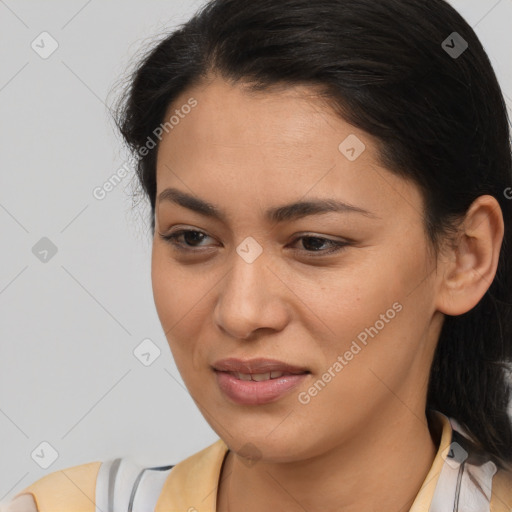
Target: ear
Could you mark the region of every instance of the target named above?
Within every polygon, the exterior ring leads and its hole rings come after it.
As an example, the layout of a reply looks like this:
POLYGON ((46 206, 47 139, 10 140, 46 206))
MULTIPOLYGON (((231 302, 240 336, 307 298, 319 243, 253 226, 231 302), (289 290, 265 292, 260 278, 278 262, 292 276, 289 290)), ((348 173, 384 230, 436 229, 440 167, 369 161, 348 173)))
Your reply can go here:
POLYGON ((473 202, 467 212, 461 224, 456 244, 446 251, 448 257, 440 264, 443 268, 437 299, 437 309, 444 314, 455 316, 463 314, 471 310, 482 298, 492 283, 496 273, 504 232, 504 224, 502 211, 497 200, 489 195, 482 195, 473 202))

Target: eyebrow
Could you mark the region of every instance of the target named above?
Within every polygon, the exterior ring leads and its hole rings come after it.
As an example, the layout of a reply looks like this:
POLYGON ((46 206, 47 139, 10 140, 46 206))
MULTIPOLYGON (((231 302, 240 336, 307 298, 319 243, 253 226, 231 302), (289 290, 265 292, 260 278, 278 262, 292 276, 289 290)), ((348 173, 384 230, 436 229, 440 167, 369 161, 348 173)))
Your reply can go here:
MULTIPOLYGON (((317 215, 329 212, 344 213, 357 213, 374 218, 378 218, 375 214, 359 207, 338 200, 330 199, 312 199, 305 201, 301 201, 281 206, 268 209, 265 213, 265 219, 270 223, 281 223, 313 215, 317 215)), ((204 200, 174 188, 167 188, 160 193, 158 197, 158 203, 165 201, 169 201, 202 215, 208 217, 227 223, 227 214, 218 207, 204 200)))

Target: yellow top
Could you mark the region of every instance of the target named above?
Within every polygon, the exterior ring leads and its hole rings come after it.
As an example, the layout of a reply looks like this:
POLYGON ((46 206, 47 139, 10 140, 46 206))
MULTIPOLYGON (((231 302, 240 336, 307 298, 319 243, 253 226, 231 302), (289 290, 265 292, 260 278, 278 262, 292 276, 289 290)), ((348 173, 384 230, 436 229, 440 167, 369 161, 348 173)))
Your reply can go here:
MULTIPOLYGON (((222 465, 229 447, 220 439, 216 442, 179 463, 170 471, 156 505, 155 512, 188 512, 192 510, 199 512, 216 512, 217 489, 222 465)), ((13 501, 0 511, 13 512, 95 512, 95 492, 96 480, 101 462, 93 462, 50 473, 38 480, 18 494, 13 501), (34 498, 37 509, 35 508, 30 495, 34 498)), ((452 441, 452 429, 449 418, 437 412, 442 423, 441 440, 435 459, 409 512, 428 512, 439 476, 444 463, 443 453, 452 441)), ((512 508, 512 473, 499 469, 492 479, 492 495, 490 505, 490 512, 510 512, 512 508)))

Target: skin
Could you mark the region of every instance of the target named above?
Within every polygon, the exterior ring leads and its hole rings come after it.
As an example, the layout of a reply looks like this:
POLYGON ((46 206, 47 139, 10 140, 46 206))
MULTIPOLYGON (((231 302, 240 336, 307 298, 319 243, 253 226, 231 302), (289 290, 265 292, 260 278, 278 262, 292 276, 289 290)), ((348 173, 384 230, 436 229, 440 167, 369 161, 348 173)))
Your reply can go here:
POLYGON ((227 213, 226 223, 207 217, 169 201, 157 201, 152 258, 152 281, 156 308, 178 368, 189 391, 207 421, 229 447, 218 491, 217 510, 253 512, 280 508, 293 512, 314 511, 409 510, 429 470, 438 449, 438 440, 431 435, 425 414, 428 375, 444 316, 462 314, 475 306, 493 281, 503 234, 503 218, 496 199, 483 195, 469 208, 456 245, 447 245, 437 258, 430 250, 422 221, 423 201, 418 188, 381 166, 373 137, 348 124, 319 99, 312 88, 297 87, 250 93, 241 84, 231 85, 216 76, 209 81, 188 90, 169 107, 169 115, 193 96, 199 104, 160 140, 157 163, 157 195, 170 186, 217 205, 227 213), (254 406, 235 404, 220 391, 211 364, 224 357, 268 357, 306 368, 311 372, 302 385, 273 403, 254 406), (297 401, 299 392, 306 391, 346 351, 359 333, 371 326, 397 301, 403 308, 306 406, 297 401), (330 212, 272 225, 262 215, 269 208, 312 198, 335 198, 369 211, 372 215, 330 212), (181 227, 206 233, 203 238, 180 237, 179 242, 197 253, 180 251, 159 236, 181 227), (367 147, 355 161, 349 161, 338 149, 339 144, 354 133, 367 147), (250 235, 264 250, 252 264, 241 258, 235 249, 250 235), (321 256, 331 246, 298 238, 305 235, 352 242, 339 252, 321 256), (250 442, 258 460, 252 464, 236 453, 250 442))

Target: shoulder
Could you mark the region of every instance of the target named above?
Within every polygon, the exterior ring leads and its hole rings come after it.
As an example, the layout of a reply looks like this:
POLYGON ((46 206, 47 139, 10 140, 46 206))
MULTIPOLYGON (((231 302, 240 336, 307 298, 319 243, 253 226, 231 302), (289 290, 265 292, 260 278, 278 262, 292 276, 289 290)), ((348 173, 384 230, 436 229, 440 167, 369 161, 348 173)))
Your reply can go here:
POLYGON ((508 471, 504 469, 498 469, 493 478, 492 483, 492 495, 490 505, 490 512, 509 512, 512 508, 512 471, 508 471))
POLYGON ((21 491, 8 503, 0 503, 0 512, 74 512, 89 512, 117 510, 153 510, 162 495, 182 496, 183 488, 210 491, 210 484, 217 485, 223 459, 227 451, 227 446, 219 440, 208 447, 182 461, 176 466, 172 465, 147 467, 129 458, 121 458, 92 462, 67 468, 47 474, 21 491), (172 472, 174 478, 168 479, 172 472), (195 484, 201 484, 198 489, 195 484))
POLYGON ((98 462, 93 462, 63 469, 46 475, 18 493, 10 503, 0 504, 0 512, 79 512, 89 512, 119 510, 153 510, 163 485, 170 471, 174 466, 164 466, 146 467, 128 458, 119 458, 98 462))
POLYGON ((95 512, 95 499, 96 481, 99 470, 102 463, 97 461, 71 467, 50 473, 36 481, 18 493, 10 503, 6 504, 0 512, 33 512, 60 512, 68 511, 71 506, 74 512, 95 512), (32 508, 35 502, 36 509, 32 508))

